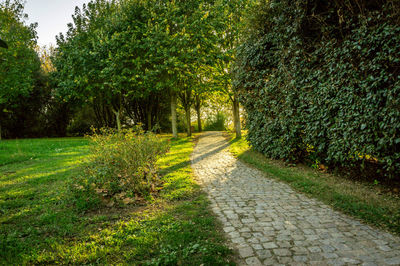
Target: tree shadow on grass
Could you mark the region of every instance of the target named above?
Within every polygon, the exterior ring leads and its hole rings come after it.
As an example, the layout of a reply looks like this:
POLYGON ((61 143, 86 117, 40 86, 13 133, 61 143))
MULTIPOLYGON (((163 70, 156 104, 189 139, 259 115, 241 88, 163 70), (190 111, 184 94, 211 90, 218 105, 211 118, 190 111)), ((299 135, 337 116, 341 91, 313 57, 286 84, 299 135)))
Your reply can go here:
POLYGON ((67 236, 76 235, 84 225, 76 224, 80 219, 79 214, 73 209, 71 196, 68 192, 67 182, 73 175, 78 174, 81 158, 86 154, 80 152, 72 154, 50 154, 40 160, 30 160, 29 163, 24 162, 0 167, 2 174, 0 181, 0 264, 15 264, 25 256, 29 256, 47 246, 49 242, 58 243, 67 236), (5 175, 6 171, 10 173, 5 175))

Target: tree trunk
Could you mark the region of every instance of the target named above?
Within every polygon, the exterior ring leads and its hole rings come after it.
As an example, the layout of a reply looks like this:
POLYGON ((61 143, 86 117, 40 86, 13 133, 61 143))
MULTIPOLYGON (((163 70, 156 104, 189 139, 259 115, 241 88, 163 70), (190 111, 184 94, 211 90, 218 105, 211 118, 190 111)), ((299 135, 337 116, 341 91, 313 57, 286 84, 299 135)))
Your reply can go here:
POLYGON ((147 107, 147 131, 151 131, 152 129, 152 104, 149 104, 147 107))
POLYGON ((2 128, 0 123, 0 141, 2 138, 2 128))
POLYGON ((192 132, 191 131, 191 122, 190 107, 186 107, 185 110, 186 115, 187 129, 187 136, 190 137, 192 132))
POLYGON ((240 120, 239 105, 239 101, 238 101, 236 96, 234 96, 233 99, 232 104, 233 102, 233 111, 234 125, 236 136, 236 138, 241 138, 241 127, 240 120))
POLYGON ((172 93, 171 96, 171 113, 172 131, 173 137, 176 138, 178 137, 177 130, 177 120, 176 107, 177 97, 175 93, 172 93))
POLYGON ((152 129, 152 116, 150 110, 147 114, 147 131, 151 131, 152 129))
POLYGON ((201 116, 201 112, 200 107, 201 109, 201 104, 199 95, 196 95, 196 100, 195 107, 197 114, 198 131, 201 132, 202 132, 201 116))
POLYGON ((198 108, 196 108, 197 115, 198 131, 201 132, 202 132, 202 128, 201 117, 200 107, 198 108))
POLYGON ((121 127, 120 114, 120 110, 116 111, 113 109, 113 112, 115 115, 117 125, 117 129, 119 133, 121 131, 121 127))

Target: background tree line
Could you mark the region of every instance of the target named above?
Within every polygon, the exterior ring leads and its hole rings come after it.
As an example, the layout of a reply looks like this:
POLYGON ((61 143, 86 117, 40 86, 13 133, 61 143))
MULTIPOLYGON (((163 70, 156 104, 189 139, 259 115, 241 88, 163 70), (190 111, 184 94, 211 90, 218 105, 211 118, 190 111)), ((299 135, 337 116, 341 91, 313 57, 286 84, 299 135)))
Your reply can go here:
POLYGON ((65 136, 67 132, 81 134, 87 132, 91 126, 120 128, 141 124, 145 130, 172 131, 176 137, 179 125, 184 125, 187 135, 191 134, 192 110, 197 112, 197 128, 201 131, 202 108, 207 102, 222 103, 231 100, 235 127, 240 137, 240 121, 237 97, 231 87, 231 65, 242 25, 242 16, 251 1, 210 0, 198 1, 122 0, 116 1, 94 0, 76 9, 66 34, 57 35, 57 47, 49 49, 39 49, 36 44, 36 25, 25 25, 24 20, 23 5, 21 1, 6 1, 1 6, 1 36, 9 42, 10 50, 0 49, 2 73, 1 93, 3 135, 8 138, 22 137, 65 136), (21 32, 16 32, 17 24, 21 32), (10 66, 16 67, 11 71, 10 66))

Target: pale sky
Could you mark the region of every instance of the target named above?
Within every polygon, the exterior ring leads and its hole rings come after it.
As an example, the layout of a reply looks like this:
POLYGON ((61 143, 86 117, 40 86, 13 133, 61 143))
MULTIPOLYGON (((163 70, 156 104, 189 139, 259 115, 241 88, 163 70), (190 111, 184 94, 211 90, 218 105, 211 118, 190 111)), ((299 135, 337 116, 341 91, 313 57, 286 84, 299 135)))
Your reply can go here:
POLYGON ((89 2, 89 0, 26 0, 25 9, 25 13, 27 13, 29 17, 27 24, 38 22, 38 26, 37 30, 39 39, 38 40, 38 44, 42 46, 44 45, 48 45, 51 43, 56 45, 56 41, 55 36, 61 32, 65 33, 67 30, 67 24, 73 21, 71 17, 74 12, 76 6, 82 7, 83 3, 89 2))

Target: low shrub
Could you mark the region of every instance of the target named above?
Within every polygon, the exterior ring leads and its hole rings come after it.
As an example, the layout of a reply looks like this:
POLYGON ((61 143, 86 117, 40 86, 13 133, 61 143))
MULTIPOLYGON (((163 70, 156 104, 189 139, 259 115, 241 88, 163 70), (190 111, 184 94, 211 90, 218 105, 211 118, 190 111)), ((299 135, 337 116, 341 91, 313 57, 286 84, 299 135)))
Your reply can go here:
POLYGON ((90 148, 91 154, 90 160, 84 167, 83 174, 75 178, 72 185, 73 190, 77 200, 78 207, 87 208, 103 203, 111 206, 116 203, 121 204, 128 204, 151 198, 151 194, 156 191, 160 181, 157 175, 157 171, 156 162, 159 157, 168 151, 168 143, 164 140, 159 139, 154 133, 145 133, 141 130, 135 130, 130 129, 119 132, 109 129, 102 129, 99 133, 95 133, 90 137, 92 144, 90 148))
POLYGON ((222 131, 226 130, 226 121, 227 119, 225 114, 221 112, 217 112, 215 116, 208 117, 205 124, 204 130, 207 131, 222 131))

